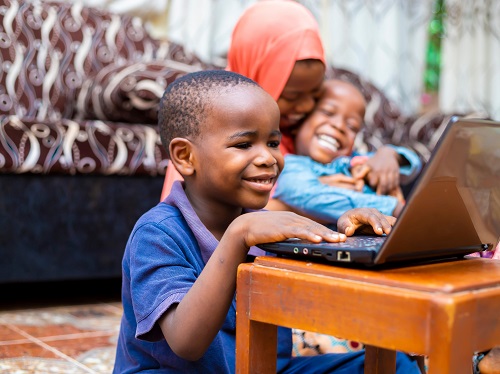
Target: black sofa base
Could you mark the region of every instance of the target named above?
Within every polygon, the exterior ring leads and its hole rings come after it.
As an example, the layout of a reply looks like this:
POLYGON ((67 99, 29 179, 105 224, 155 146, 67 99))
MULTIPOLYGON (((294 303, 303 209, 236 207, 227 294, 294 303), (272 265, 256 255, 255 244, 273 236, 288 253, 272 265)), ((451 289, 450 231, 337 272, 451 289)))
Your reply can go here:
POLYGON ((74 176, 56 175, 33 175, 0 175, 0 283, 95 279, 121 277, 121 263, 124 249, 130 233, 137 219, 145 212, 159 202, 164 177, 79 175, 74 176))

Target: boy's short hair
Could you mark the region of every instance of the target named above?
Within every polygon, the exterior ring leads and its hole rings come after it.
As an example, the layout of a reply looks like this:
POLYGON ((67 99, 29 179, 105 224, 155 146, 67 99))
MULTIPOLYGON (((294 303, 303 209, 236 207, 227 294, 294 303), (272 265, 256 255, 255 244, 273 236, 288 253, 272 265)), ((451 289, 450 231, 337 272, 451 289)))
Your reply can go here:
POLYGON ((159 128, 162 144, 170 158, 169 145, 171 140, 177 137, 184 138, 200 136, 200 129, 201 125, 208 115, 213 105, 213 99, 226 91, 225 89, 241 85, 250 85, 260 87, 256 82, 240 74, 223 70, 207 70, 187 74, 177 79, 167 87, 161 99, 159 108, 158 121, 159 128))

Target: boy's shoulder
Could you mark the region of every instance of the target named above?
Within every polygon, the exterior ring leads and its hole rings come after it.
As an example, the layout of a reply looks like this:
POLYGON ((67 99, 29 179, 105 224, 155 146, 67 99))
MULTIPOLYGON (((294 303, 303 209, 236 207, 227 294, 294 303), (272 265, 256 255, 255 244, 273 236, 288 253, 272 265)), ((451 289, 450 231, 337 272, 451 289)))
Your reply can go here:
POLYGON ((142 215, 140 219, 142 219, 156 222, 160 222, 166 219, 171 218, 182 216, 181 211, 175 206, 168 204, 164 202, 160 202, 142 215))
POLYGON ((150 209, 141 216, 136 223, 133 232, 137 231, 141 227, 145 225, 154 225, 165 229, 172 228, 174 232, 179 226, 185 227, 185 220, 181 212, 177 207, 161 202, 155 206, 150 209))

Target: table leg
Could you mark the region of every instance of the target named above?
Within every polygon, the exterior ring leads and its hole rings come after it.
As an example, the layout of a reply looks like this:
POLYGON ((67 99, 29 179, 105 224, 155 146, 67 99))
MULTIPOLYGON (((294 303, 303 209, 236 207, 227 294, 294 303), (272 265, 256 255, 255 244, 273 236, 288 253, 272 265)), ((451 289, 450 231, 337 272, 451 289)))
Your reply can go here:
POLYGON ((431 314, 429 319, 430 325, 428 341, 429 347, 429 361, 428 374, 439 374, 443 373, 458 374, 470 374, 472 370, 473 344, 475 334, 474 327, 474 322, 477 321, 477 309, 476 300, 468 300, 465 302, 456 301, 455 299, 447 299, 443 297, 434 301, 431 314))
POLYGON ((238 270, 237 285, 236 320, 236 374, 250 374, 254 373, 265 374, 272 374, 276 373, 277 348, 277 326, 269 324, 251 320, 251 307, 249 301, 249 296, 251 293, 250 267, 243 263, 238 270))
POLYGON ((396 352, 391 350, 384 349, 372 346, 366 345, 365 348, 365 365, 364 374, 394 374, 396 370, 396 352))

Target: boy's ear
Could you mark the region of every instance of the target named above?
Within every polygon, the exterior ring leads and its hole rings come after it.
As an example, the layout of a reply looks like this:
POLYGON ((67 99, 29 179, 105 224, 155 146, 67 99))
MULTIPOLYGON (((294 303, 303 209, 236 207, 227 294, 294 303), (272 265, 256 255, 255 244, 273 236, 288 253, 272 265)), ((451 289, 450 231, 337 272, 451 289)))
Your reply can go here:
POLYGON ((181 175, 185 176, 194 174, 193 157, 193 144, 188 140, 184 138, 175 138, 171 140, 169 147, 170 160, 181 175))

